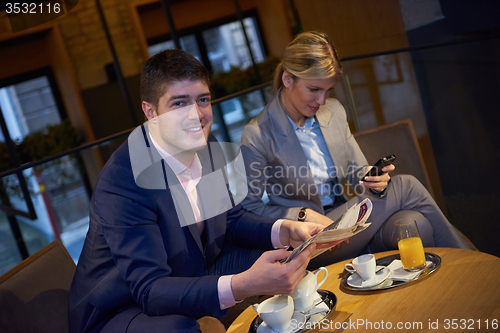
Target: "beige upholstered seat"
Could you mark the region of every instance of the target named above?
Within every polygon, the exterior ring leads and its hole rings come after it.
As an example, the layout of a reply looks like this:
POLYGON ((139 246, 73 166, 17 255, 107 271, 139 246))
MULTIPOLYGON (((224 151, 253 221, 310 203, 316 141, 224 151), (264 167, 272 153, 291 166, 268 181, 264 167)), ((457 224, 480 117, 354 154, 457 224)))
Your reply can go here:
POLYGON ((373 165, 379 158, 393 154, 396 155, 396 169, 390 175, 405 174, 410 174, 416 177, 428 190, 433 195, 432 187, 425 166, 420 148, 411 120, 407 119, 368 130, 354 133, 354 136, 370 165, 373 165))
MULTIPOLYGON (((374 164, 379 158, 393 154, 397 156, 395 161, 396 169, 390 174, 393 176, 399 174, 410 174, 416 177, 427 189, 434 198, 433 191, 414 129, 411 120, 407 119, 368 130, 354 133, 355 138, 368 161, 369 164, 374 164)), ((456 230, 472 250, 477 250, 473 243, 462 233, 457 228, 456 230)))
MULTIPOLYGON (((69 291, 76 266, 60 240, 56 240, 31 256, 10 270, 0 277, 0 333, 68 333, 68 303, 69 291)), ((205 317, 198 320, 203 333, 216 333, 225 332, 225 328, 219 320, 211 317, 205 317)))
POLYGON ((70 285, 75 271, 75 265, 72 259, 60 241, 56 240, 31 256, 10 270, 0 277, 0 332, 6 333, 17 332, 27 333, 32 332, 43 333, 68 332, 68 301, 70 285))

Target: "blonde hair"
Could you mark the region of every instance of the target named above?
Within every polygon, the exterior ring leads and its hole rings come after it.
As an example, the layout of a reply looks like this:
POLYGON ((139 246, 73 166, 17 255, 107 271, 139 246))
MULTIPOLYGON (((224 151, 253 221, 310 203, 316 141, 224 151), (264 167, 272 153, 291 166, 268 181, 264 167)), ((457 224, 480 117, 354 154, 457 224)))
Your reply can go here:
POLYGON ((332 42, 326 33, 319 31, 311 31, 299 34, 295 38, 286 48, 282 59, 275 71, 274 75, 272 92, 275 96, 279 89, 283 86, 282 77, 284 71, 290 73, 294 79, 298 78, 307 79, 317 79, 328 78, 342 72, 342 65, 339 60, 337 52, 332 42))

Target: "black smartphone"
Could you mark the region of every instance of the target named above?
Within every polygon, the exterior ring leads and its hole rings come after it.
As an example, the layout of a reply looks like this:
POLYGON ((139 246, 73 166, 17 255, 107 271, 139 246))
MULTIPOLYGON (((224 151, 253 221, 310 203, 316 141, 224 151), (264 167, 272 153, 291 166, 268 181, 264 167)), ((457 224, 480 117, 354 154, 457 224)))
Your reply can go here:
POLYGON ((377 176, 383 174, 382 168, 383 168, 388 165, 393 163, 393 162, 396 158, 396 156, 392 154, 392 155, 387 156, 382 158, 378 160, 365 176, 361 179, 361 181, 365 181, 365 177, 370 176, 377 176))

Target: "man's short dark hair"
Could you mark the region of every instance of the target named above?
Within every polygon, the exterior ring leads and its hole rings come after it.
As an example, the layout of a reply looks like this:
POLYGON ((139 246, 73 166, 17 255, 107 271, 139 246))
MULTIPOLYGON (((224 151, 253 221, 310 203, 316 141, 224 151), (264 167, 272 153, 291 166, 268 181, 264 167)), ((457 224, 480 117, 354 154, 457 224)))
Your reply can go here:
POLYGON ((209 75, 206 67, 202 64, 192 55, 182 50, 176 49, 170 49, 158 53, 153 56, 147 61, 142 70, 140 82, 140 90, 141 100, 153 104, 157 109, 159 100, 169 86, 177 82, 185 80, 198 81, 202 81, 209 85, 209 75))

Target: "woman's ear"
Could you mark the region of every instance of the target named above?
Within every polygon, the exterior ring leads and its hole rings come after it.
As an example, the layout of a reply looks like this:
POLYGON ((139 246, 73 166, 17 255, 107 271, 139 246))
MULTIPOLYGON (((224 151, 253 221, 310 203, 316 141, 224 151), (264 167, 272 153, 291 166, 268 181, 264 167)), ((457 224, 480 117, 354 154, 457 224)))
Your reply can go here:
POLYGON ((149 121, 154 121, 155 117, 155 114, 153 105, 145 101, 143 101, 141 106, 144 113, 146 117, 149 121))
POLYGON ((283 85, 287 88, 289 88, 292 83, 293 79, 290 74, 286 71, 284 71, 282 75, 282 79, 283 85))

